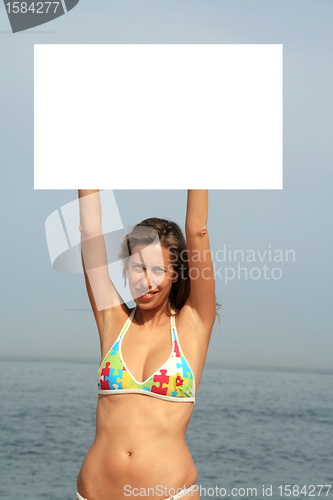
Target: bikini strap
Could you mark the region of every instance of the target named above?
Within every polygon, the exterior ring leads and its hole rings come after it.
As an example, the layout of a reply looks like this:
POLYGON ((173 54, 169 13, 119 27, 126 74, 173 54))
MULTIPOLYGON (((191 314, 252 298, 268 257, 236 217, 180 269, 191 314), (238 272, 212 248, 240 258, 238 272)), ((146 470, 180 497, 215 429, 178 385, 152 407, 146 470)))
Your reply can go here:
POLYGON ((134 316, 135 314, 136 308, 136 306, 128 317, 122 329, 121 330, 118 338, 120 338, 124 336, 129 328, 132 322, 134 316))
POLYGON ((171 315, 170 320, 171 324, 171 328, 176 328, 175 321, 175 311, 173 310, 171 310, 171 315))

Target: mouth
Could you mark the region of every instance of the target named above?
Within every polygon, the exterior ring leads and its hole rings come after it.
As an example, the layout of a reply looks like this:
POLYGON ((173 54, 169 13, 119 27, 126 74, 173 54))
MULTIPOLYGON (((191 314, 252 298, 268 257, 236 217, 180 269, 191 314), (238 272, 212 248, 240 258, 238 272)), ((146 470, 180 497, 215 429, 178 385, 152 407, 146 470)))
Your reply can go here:
POLYGON ((144 294, 139 297, 141 299, 148 300, 155 296, 157 292, 148 292, 144 294))

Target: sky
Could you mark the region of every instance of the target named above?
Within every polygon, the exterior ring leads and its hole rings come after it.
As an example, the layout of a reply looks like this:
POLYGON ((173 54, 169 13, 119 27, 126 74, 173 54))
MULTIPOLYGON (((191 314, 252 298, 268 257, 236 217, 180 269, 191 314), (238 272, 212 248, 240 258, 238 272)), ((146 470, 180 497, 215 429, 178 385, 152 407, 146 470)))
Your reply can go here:
MULTIPOLYGON (((208 226, 216 273, 216 297, 222 306, 219 311, 220 321, 214 327, 206 362, 242 366, 299 369, 333 369, 332 308, 332 140, 332 3, 326 0, 262 1, 229 0, 223 1, 134 1, 90 2, 82 0, 72 11, 50 23, 12 35, 4 7, 0 8, 1 66, 0 96, 1 116, 0 128, 1 146, 1 328, 0 357, 38 359, 42 358, 90 360, 98 364, 100 354, 97 331, 85 289, 83 275, 59 273, 52 268, 46 244, 45 221, 52 212, 78 197, 75 190, 34 190, 34 117, 33 44, 75 43, 80 44, 150 43, 283 44, 284 106, 284 176, 284 190, 210 190, 209 195, 209 213, 208 226), (232 259, 222 262, 223 250, 242 250, 245 256, 255 253, 256 261, 242 263, 232 259), (247 269, 248 279, 243 270, 237 278, 238 263, 247 269), (265 264, 269 269, 265 278, 262 269, 265 264), (232 273, 236 271, 234 279, 224 279, 232 273), (280 261, 273 260, 279 254, 280 261)), ((119 190, 114 192, 124 226, 131 226, 145 218, 154 216, 172 219, 184 228, 186 201, 186 190, 119 190)), ((215 173, 221 180, 224 171, 215 173)))

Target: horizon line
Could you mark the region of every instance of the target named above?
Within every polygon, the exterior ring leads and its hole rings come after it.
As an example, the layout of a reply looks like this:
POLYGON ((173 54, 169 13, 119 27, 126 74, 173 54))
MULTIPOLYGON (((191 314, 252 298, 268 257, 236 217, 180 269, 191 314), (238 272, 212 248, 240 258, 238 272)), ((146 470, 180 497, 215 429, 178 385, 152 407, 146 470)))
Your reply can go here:
MULTIPOLYGON (((204 366, 218 367, 228 369, 235 369, 247 371, 270 371, 287 372, 310 373, 333 374, 333 368, 298 367, 284 366, 253 365, 229 363, 231 364, 220 362, 207 360, 204 366)), ((17 361, 40 362, 50 362, 75 363, 96 364, 96 367, 99 363, 99 360, 90 358, 66 358, 56 357, 52 358, 48 357, 39 357, 0 355, 0 362, 13 362, 17 361)))

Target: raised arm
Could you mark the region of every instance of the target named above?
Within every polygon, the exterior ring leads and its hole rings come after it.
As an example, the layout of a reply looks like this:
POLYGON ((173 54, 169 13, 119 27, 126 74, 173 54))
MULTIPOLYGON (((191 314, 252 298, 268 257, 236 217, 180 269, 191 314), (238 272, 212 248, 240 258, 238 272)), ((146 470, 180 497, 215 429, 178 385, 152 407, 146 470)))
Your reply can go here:
POLYGON ((105 311, 123 304, 123 302, 112 282, 109 275, 106 249, 104 237, 102 229, 102 214, 99 190, 79 190, 80 221, 81 241, 81 253, 86 286, 88 295, 97 325, 100 335, 102 329, 105 311))
POLYGON ((214 271, 210 247, 207 227, 208 209, 208 190, 188 190, 186 221, 185 226, 186 237, 188 253, 188 260, 190 280, 190 295, 187 303, 199 317, 202 324, 210 330, 215 320, 216 312, 215 285, 214 271))

